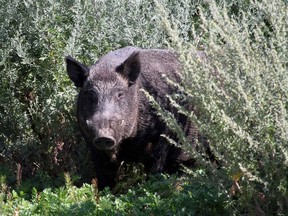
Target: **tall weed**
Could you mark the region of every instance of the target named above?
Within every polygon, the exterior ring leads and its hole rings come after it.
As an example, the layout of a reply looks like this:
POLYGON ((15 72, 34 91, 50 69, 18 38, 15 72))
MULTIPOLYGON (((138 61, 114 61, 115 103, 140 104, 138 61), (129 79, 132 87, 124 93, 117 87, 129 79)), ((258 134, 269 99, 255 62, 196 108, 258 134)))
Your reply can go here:
MULTIPOLYGON (((231 209, 237 208, 238 213, 246 210, 255 215, 287 214, 287 182, 288 171, 287 167, 288 151, 288 111, 287 40, 287 16, 288 8, 286 2, 279 0, 272 3, 268 1, 255 1, 248 4, 238 5, 236 13, 235 8, 224 1, 220 4, 210 0, 206 7, 198 6, 199 22, 191 27, 191 39, 187 40, 183 37, 181 25, 169 18, 169 12, 158 3, 158 8, 163 17, 163 23, 171 40, 171 46, 178 50, 185 69, 182 85, 174 83, 182 93, 181 98, 194 106, 196 111, 192 113, 180 104, 173 97, 169 97, 173 105, 195 123, 201 132, 209 141, 209 145, 221 164, 221 174, 211 171, 215 174, 211 182, 225 188, 227 195, 231 200, 236 199, 235 206, 231 205, 231 209)), ((186 150, 190 150, 190 142, 181 146, 186 150)), ((178 134, 180 138, 183 134, 178 134)))

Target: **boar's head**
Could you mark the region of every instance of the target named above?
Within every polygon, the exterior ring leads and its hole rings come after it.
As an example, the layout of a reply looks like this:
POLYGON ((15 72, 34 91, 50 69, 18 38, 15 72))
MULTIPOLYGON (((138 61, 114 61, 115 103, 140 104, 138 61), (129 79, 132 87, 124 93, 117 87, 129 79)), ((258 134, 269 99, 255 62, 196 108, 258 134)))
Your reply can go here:
POLYGON ((80 87, 77 105, 77 113, 78 123, 82 133, 87 143, 98 150, 104 151, 111 157, 115 159, 120 143, 125 139, 131 137, 136 133, 138 110, 138 78, 140 71, 139 51, 133 51, 127 58, 119 60, 120 59, 113 60, 108 58, 100 59, 96 64, 89 68, 70 57, 66 57, 67 71, 70 78, 74 83, 76 87, 80 87))

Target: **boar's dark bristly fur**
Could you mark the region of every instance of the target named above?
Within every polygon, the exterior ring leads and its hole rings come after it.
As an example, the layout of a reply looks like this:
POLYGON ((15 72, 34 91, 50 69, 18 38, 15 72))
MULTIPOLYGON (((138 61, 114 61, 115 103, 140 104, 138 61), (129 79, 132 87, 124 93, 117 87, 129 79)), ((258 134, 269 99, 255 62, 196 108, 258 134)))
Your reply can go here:
MULTIPOLYGON (((143 89, 150 93, 161 106, 168 110, 171 110, 166 95, 173 93, 174 89, 170 86, 162 75, 164 74, 173 81, 180 82, 180 77, 181 67, 175 54, 171 51, 158 49, 143 49, 132 47, 127 47, 109 53, 100 58, 94 65, 89 68, 70 57, 66 57, 67 71, 70 78, 80 90, 77 103, 77 117, 79 126, 86 142, 91 149, 95 166, 98 182, 99 189, 103 189, 106 186, 114 187, 117 171, 122 161, 137 162, 143 163, 147 172, 173 172, 177 171, 179 164, 190 160, 181 149, 171 145, 160 135, 169 131, 167 127, 161 120, 141 90, 143 89)), ((193 130, 192 126, 188 131, 193 130)))

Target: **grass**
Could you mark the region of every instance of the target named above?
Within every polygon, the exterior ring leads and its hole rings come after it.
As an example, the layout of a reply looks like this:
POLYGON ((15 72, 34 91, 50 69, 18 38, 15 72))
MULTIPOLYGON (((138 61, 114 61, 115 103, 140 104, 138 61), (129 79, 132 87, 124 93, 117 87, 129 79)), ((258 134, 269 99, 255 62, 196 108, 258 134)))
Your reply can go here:
POLYGON ((162 214, 167 215, 193 215, 201 213, 201 215, 218 215, 220 210, 225 215, 225 195, 221 193, 220 188, 204 185, 205 178, 202 173, 201 181, 195 179, 191 183, 191 179, 162 176, 157 177, 153 176, 146 182, 142 182, 133 186, 124 194, 114 195, 108 190, 99 193, 93 184, 84 184, 79 188, 66 183, 66 186, 55 189, 48 188, 39 193, 35 188, 32 192, 32 198, 28 200, 23 198, 23 194, 12 191, 8 200, 2 205, 1 212, 2 215, 72 215, 146 215, 158 215, 162 214), (218 193, 218 199, 215 199, 214 194, 218 193))

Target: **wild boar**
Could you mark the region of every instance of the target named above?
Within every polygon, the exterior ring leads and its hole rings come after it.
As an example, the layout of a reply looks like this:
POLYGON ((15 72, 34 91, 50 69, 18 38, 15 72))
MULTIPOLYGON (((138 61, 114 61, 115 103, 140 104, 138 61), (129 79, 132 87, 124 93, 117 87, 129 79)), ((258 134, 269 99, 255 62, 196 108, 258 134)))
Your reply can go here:
MULTIPOLYGON (((169 133, 168 127, 159 117, 157 113, 143 93, 142 89, 148 92, 164 109, 172 111, 172 108, 167 99, 166 95, 174 93, 175 89, 170 85, 162 75, 164 74, 170 79, 180 83, 181 66, 176 55, 172 51, 161 49, 142 49, 135 47, 126 47, 108 53, 102 57, 93 65, 90 68, 75 60, 70 56, 66 57, 67 71, 70 78, 74 83, 76 87, 80 87, 77 103, 77 117, 79 126, 87 145, 91 148, 97 176, 99 190, 107 186, 114 187, 118 168, 122 161, 137 162, 143 163, 147 172, 166 172, 171 173, 178 170, 179 164, 187 162, 192 163, 193 160, 189 157, 179 148, 168 143, 167 140, 160 135, 164 133, 169 133)), ((187 120, 182 116, 179 120, 184 125, 187 120)))

